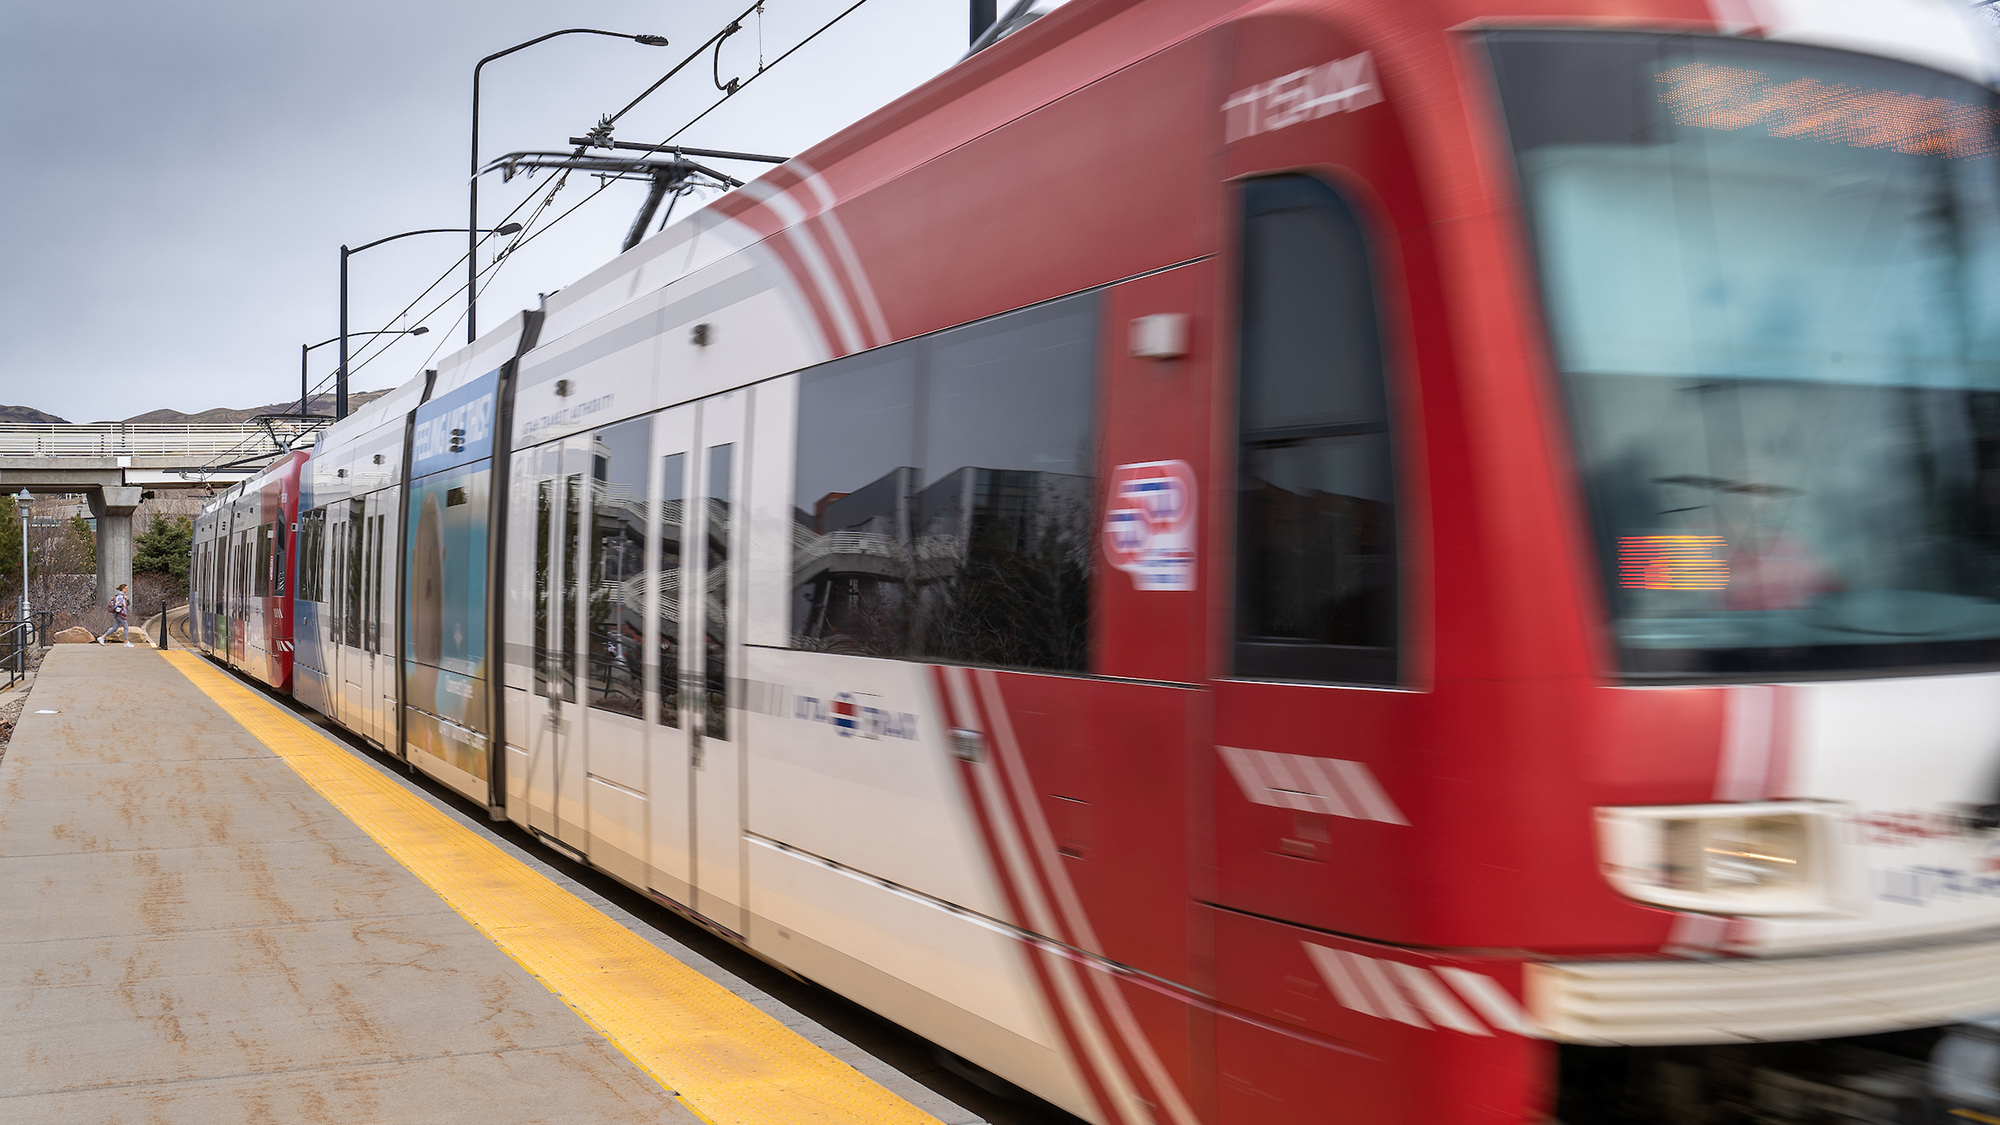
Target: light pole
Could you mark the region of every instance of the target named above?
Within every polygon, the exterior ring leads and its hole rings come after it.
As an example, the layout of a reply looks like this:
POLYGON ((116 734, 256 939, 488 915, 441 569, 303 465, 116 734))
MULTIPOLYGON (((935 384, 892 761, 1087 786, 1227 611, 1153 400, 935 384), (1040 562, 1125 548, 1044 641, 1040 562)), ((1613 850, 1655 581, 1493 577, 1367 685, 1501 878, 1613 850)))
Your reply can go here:
MULTIPOLYGON (((299 416, 303 419, 309 416, 308 409, 309 390, 307 366, 307 358, 309 351, 339 341, 340 337, 336 336, 315 344, 301 344, 301 394, 299 416)), ((360 334, 370 336, 405 334, 415 336, 426 334, 429 330, 425 325, 407 330, 382 330, 360 334)))
POLYGON ((29 523, 29 504, 32 499, 30 492, 24 487, 15 498, 21 519, 21 534, 20 543, 22 563, 22 583, 19 606, 21 620, 25 623, 30 620, 30 603, 28 591, 29 561, 28 527, 29 523))
POLYGON ((660 47, 668 46, 667 37, 648 34, 632 34, 585 28, 571 28, 545 34, 482 58, 474 67, 471 109, 471 156, 469 168, 469 193, 467 274, 467 342, 474 343, 477 337, 476 310, 477 285, 478 209, 477 186, 479 175, 479 86, 481 69, 488 63, 550 39, 571 34, 589 34, 629 40, 642 45, 660 47))
MULTIPOLYGON (((385 243, 417 235, 435 233, 461 233, 460 228, 425 228, 392 235, 352 248, 343 244, 340 248, 340 335, 334 338, 340 342, 339 362, 336 374, 336 420, 347 416, 348 320, 348 260, 352 255, 385 243)), ((491 231, 472 230, 471 235, 475 240, 480 233, 511 234, 521 230, 520 224, 507 223, 491 231)), ((409 330, 412 335, 420 335, 428 329, 409 330)), ((363 335, 376 335, 385 333, 366 333, 363 335)))

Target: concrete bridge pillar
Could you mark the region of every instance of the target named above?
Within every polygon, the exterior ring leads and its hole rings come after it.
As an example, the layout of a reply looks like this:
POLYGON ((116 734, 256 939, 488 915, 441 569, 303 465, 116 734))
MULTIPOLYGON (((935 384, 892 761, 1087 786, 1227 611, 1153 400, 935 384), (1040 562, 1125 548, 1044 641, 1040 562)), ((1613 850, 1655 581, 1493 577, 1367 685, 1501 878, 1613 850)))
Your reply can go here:
POLYGON ((97 585, 97 603, 100 607, 108 605, 117 586, 131 583, 133 559, 131 517, 141 501, 143 491, 140 487, 107 485, 89 493, 89 504, 96 519, 97 585))

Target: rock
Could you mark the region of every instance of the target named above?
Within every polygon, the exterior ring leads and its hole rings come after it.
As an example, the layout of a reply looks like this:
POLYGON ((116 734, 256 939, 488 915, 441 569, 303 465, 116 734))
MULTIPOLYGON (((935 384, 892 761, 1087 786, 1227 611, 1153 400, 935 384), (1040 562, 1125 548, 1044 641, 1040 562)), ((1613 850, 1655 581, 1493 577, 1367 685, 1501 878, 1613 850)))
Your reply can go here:
POLYGON ((80 626, 74 626, 55 633, 51 643, 60 644, 91 643, 96 639, 89 630, 80 626))

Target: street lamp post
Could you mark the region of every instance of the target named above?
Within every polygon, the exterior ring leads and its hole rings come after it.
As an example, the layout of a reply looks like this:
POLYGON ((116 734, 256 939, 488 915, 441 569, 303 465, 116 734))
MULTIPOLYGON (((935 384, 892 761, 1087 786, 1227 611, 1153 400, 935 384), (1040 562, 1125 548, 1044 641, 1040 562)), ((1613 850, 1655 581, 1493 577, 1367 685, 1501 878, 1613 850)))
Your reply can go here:
POLYGON ((574 34, 589 34, 630 40, 641 45, 663 47, 668 45, 667 37, 648 34, 632 34, 585 28, 571 28, 545 34, 482 58, 474 67, 471 109, 471 156, 469 168, 469 193, 467 275, 467 343, 475 343, 477 338, 476 308, 477 286, 478 209, 477 186, 479 175, 479 86, 481 69, 488 63, 553 38, 574 34))
MULTIPOLYGON (((461 228, 426 228, 392 235, 352 248, 343 244, 340 248, 340 335, 326 342, 339 341, 339 362, 336 374, 336 419, 347 417, 348 340, 351 335, 348 330, 348 260, 352 255, 385 243, 417 235, 435 233, 461 233, 461 228)), ((475 240, 480 233, 511 234, 523 229, 518 223, 507 223, 490 231, 472 231, 475 240)), ((421 327, 407 332, 412 335, 420 335, 429 330, 421 327)), ((401 334, 393 332, 362 333, 364 335, 401 334)), ((304 383, 304 360, 302 355, 302 387, 304 383)))
MULTIPOLYGON (((341 338, 336 336, 315 344, 301 344, 301 394, 299 414, 302 419, 309 416, 308 407, 309 393, 307 358, 309 352, 319 347, 338 342, 341 338)), ((391 335, 406 335, 419 336, 425 334, 430 330, 425 325, 411 329, 403 330, 382 330, 360 334, 368 336, 391 335)))
POLYGON ((15 498, 21 519, 21 535, 20 542, 22 566, 22 584, 19 602, 20 619, 25 623, 30 620, 30 602, 28 590, 29 560, 28 528, 29 524, 29 504, 32 499, 30 492, 24 487, 15 498))

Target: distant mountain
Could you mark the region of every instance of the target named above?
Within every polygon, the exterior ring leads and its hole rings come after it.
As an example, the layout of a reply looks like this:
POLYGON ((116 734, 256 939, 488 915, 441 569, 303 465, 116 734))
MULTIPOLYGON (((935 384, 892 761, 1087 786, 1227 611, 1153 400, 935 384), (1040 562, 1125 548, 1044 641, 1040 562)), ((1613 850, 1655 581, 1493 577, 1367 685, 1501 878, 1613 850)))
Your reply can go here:
MULTIPOLYGON (((259 414, 297 414, 299 407, 298 400, 294 400, 247 409, 214 408, 193 414, 167 409, 151 411, 121 420, 131 424, 171 424, 242 423, 259 414)), ((68 420, 31 407, 0 405, 0 423, 68 424, 68 420)), ((308 413, 330 415, 334 412, 335 395, 328 393, 313 396, 308 402, 308 413)), ((388 393, 387 389, 349 392, 349 411, 388 393)))
MULTIPOLYGON (((151 411, 122 420, 132 424, 204 424, 245 422, 260 414, 297 414, 299 406, 298 400, 247 409, 214 408, 193 414, 167 409, 151 411)), ((312 396, 308 401, 308 413, 330 415, 334 412, 335 396, 329 393, 312 396)), ((349 392, 349 411, 388 393, 387 389, 349 392)))
POLYGON ((21 423, 66 424, 67 420, 31 407, 20 406, 0 405, 0 423, 21 423))

